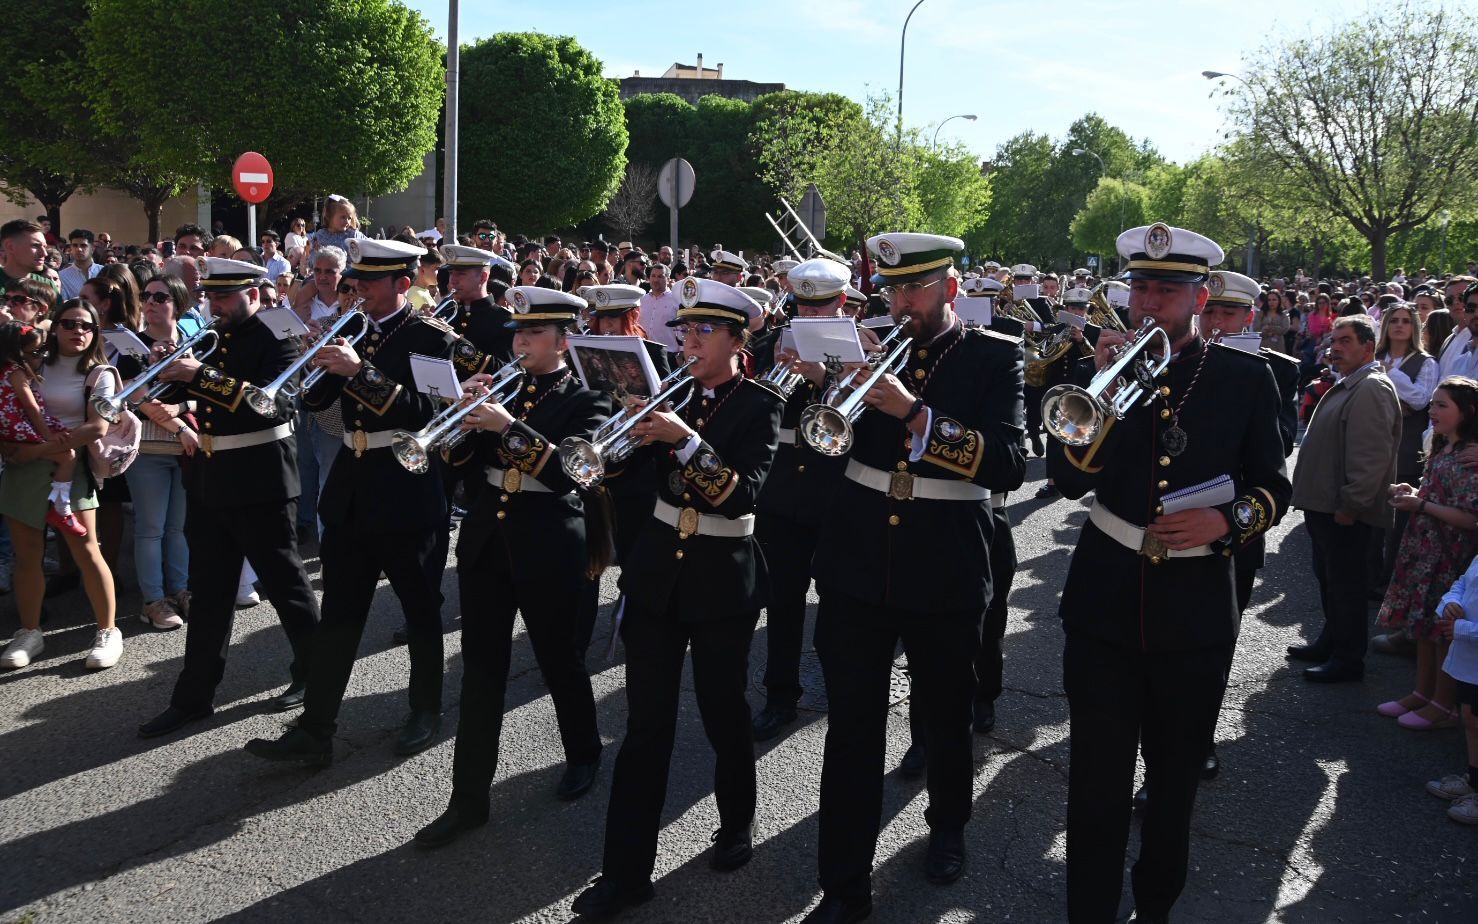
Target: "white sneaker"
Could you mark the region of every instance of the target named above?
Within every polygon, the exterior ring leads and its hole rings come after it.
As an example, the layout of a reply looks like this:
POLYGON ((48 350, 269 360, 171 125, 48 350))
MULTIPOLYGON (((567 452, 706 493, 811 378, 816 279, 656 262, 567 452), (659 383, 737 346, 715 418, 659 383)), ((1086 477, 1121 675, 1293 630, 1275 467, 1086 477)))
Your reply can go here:
POLYGON ((39 629, 29 630, 23 628, 16 631, 12 640, 0 656, 0 669, 17 669, 29 665, 42 651, 44 647, 43 633, 39 629))
POLYGON ((94 669, 110 668, 118 662, 123 652, 123 646, 121 632, 116 628, 98 630, 91 650, 88 654, 86 660, 86 667, 94 669))
POLYGON ((1450 818, 1460 823, 1470 825, 1478 825, 1478 792, 1459 799, 1450 806, 1447 813, 1450 818))
POLYGON ((234 606, 238 609, 250 608, 258 605, 261 601, 260 596, 250 584, 238 589, 234 606))
POLYGON ((1426 789, 1431 795, 1451 801, 1461 799, 1474 793, 1468 782, 1466 774, 1447 774, 1441 780, 1429 781, 1426 785, 1426 789))

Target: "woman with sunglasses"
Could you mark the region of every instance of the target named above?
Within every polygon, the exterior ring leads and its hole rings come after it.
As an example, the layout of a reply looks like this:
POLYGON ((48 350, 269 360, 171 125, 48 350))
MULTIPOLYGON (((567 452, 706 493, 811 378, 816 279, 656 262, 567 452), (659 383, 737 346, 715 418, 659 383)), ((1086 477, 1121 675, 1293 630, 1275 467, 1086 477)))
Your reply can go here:
MULTIPOLYGON (((103 328, 121 329, 136 332, 143 326, 136 284, 126 267, 120 267, 121 274, 106 266, 103 272, 82 285, 82 298, 97 307, 101 312, 103 328)), ((117 570, 125 519, 125 506, 132 501, 127 481, 123 478, 112 478, 99 485, 97 521, 99 533, 98 542, 110 568, 117 570)), ((49 592, 61 592, 75 586, 80 575, 64 561, 50 588, 49 592)), ((106 361, 116 367, 122 358, 99 334, 98 341, 106 361)))
POLYGON ((11 319, 46 329, 50 326, 50 315, 56 303, 57 291, 51 285, 27 278, 28 279, 11 280, 5 290, 5 310, 11 319))
POLYGON ((636 425, 635 434, 656 448, 657 507, 636 541, 619 583, 627 598, 620 630, 626 649, 627 732, 615 764, 606 825, 602 876, 574 901, 573 911, 599 918, 646 901, 653 896, 652 876, 676 730, 685 653, 691 647, 697 705, 716 759, 714 787, 720 820, 708 864, 717 871, 737 870, 751 859, 756 799, 756 775, 750 711, 745 697, 751 637, 769 590, 765 561, 753 534, 755 501, 776 452, 782 404, 772 392, 744 378, 739 363, 749 325, 761 314, 758 304, 736 289, 711 280, 692 279, 679 288, 681 307, 670 325, 678 330, 693 379, 682 410, 653 410, 636 425))
MULTIPOLYGON (((39 625, 45 585, 42 563, 52 464, 42 456, 43 445, 31 444, 5 444, 0 451, 6 462, 4 479, 0 479, 0 511, 9 526, 16 557, 14 587, 21 626, 0 658, 0 668, 13 669, 29 665, 45 646, 39 625)), ((106 365, 101 347, 100 324, 96 308, 82 299, 65 301, 47 341, 40 392, 47 409, 70 431, 62 445, 84 455, 90 443, 107 432, 108 425, 89 405, 89 396, 112 396, 118 383, 108 370, 93 376, 95 370, 106 365)), ((98 506, 97 489, 88 465, 79 465, 70 495, 74 512, 88 532, 85 536, 61 535, 77 565, 99 629, 84 662, 91 669, 115 666, 123 651, 122 636, 115 624, 114 579, 98 547, 95 511, 98 506)))
MULTIPOLYGON (((186 498, 182 475, 183 458, 192 456, 200 444, 188 418, 189 404, 166 405, 151 399, 140 405, 138 412, 142 422, 139 456, 124 474, 134 505, 134 555, 136 574, 143 599, 141 621, 159 630, 179 629, 188 613, 189 596, 188 585, 189 552, 184 533, 186 498)), ((144 327, 137 336, 150 348, 155 361, 173 351, 181 337, 177 324, 190 299, 182 281, 175 276, 163 276, 150 280, 144 288, 144 327)), ((126 381, 134 378, 145 369, 137 357, 121 357, 117 367, 126 381)))

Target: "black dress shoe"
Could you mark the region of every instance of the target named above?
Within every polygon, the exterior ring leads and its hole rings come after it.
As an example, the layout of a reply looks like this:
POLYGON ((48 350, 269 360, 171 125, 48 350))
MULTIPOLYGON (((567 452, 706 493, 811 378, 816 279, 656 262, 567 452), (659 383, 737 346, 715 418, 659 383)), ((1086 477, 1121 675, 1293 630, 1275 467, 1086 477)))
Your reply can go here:
POLYGON ((994 702, 976 702, 974 712, 973 729, 976 734, 987 734, 994 730, 996 720, 994 702))
POLYGON ((1312 645, 1294 645, 1287 648, 1287 657, 1292 660, 1321 664, 1330 659, 1328 650, 1312 645))
POLYGON ((1033 455, 1039 457, 1044 456, 1044 449, 1042 440, 1039 434, 1034 433, 1030 436, 1029 440, 1033 455))
POLYGON ((926 860, 925 871, 927 880, 935 885, 949 884, 959 879, 963 872, 965 861, 965 847, 963 830, 941 831, 931 831, 926 860))
POLYGON ((564 801, 571 801, 580 797, 590 790, 597 778, 601 761, 600 754, 594 760, 581 763, 568 763, 556 790, 557 798, 564 801))
POLYGON ((752 725, 752 735, 754 741, 764 741, 777 737, 785 726, 795 721, 797 717, 796 709, 792 706, 786 707, 767 705, 754 719, 752 725))
POLYGON ((291 728, 280 738, 274 741, 258 738, 250 739, 244 747, 248 752, 265 760, 281 762, 294 762, 317 768, 327 767, 332 763, 333 749, 332 739, 321 739, 300 728, 291 728))
POLYGON ((1060 492, 1055 485, 1048 483, 1036 491, 1034 497, 1038 499, 1049 499, 1060 496, 1060 492))
POLYGON ((178 730, 191 722, 207 718, 213 714, 213 708, 208 706, 198 710, 184 710, 171 705, 157 716, 139 726, 138 733, 140 738, 151 738, 171 733, 178 730))
POLYGON ((1147 808, 1149 799, 1148 790, 1147 785, 1142 785, 1132 798, 1132 806, 1133 810, 1142 812, 1147 808))
POLYGON ((713 847, 709 862, 712 869, 724 872, 733 871, 747 864, 752 857, 755 822, 751 821, 749 825, 734 831, 723 829, 716 830, 712 837, 713 847))
POLYGON ((440 729, 440 716, 438 712, 426 711, 415 711, 408 717, 397 737, 394 746, 394 753, 401 756, 410 756, 426 749, 434 744, 440 729))
POLYGON ((851 924, 868 918, 872 912, 871 897, 845 898, 828 894, 823 896, 822 902, 803 919, 803 924, 851 924))
POLYGON ((466 807, 460 807, 454 802, 436 819, 418 831, 414 837, 414 842, 420 847, 435 848, 450 844, 464 833, 485 825, 488 820, 488 810, 485 805, 480 812, 466 807))
POLYGON ((904 779, 916 779, 923 776, 927 767, 927 754, 923 742, 912 742, 900 762, 899 773, 904 779))
POLYGON ((577 897, 572 904, 572 912, 594 918, 610 917, 627 908, 641 904, 652 898, 654 890, 650 881, 628 884, 622 883, 602 875, 596 882, 577 897))
POLYGON ((1304 669, 1303 674, 1305 679, 1310 682, 1323 683, 1357 682, 1363 680, 1363 666, 1332 660, 1317 666, 1304 669))
POLYGON ((278 712, 285 712, 302 707, 304 702, 306 685, 306 681, 293 681, 284 692, 273 698, 269 701, 272 709, 278 712))
POLYGON ((408 642, 408 631, 403 627, 395 630, 392 634, 392 643, 396 645, 406 645, 408 642))

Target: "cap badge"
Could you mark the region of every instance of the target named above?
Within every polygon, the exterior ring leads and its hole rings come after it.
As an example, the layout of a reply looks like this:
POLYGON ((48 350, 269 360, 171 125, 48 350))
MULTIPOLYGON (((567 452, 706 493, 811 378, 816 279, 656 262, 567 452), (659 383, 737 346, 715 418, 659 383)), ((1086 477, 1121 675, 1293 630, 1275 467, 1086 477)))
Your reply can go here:
POLYGON ((1212 296, 1221 296, 1225 290, 1225 280, 1221 273, 1212 273, 1208 281, 1208 288, 1212 296))
POLYGON ((1145 235, 1144 248, 1146 255, 1152 260, 1161 260, 1170 253, 1172 245, 1172 237, 1170 228, 1163 223, 1155 223, 1148 228, 1145 235))
POLYGON ((880 240, 877 247, 879 259, 883 262, 891 266, 896 265, 899 261, 899 257, 898 252, 892 243, 885 238, 880 240))
POLYGON ((810 280, 803 280, 800 284, 800 290, 802 295, 809 297, 814 290, 814 283, 810 280))
POLYGON ((680 300, 683 306, 690 308, 697 304, 699 297, 699 285, 696 279, 692 277, 687 277, 683 282, 680 294, 680 300))
POLYGON ((528 298, 522 291, 515 289, 511 294, 510 299, 513 305, 515 312, 520 314, 527 313, 530 307, 528 298))
POLYGON ((209 278, 210 274, 208 259, 204 257, 199 257, 196 261, 196 265, 199 278, 204 279, 209 278))
POLYGON ((351 239, 347 244, 347 252, 349 259, 352 263, 357 263, 361 261, 361 246, 358 239, 351 239))
POLYGON ((609 302, 609 294, 604 290, 597 290, 594 294, 594 299, 597 305, 604 306, 609 302))

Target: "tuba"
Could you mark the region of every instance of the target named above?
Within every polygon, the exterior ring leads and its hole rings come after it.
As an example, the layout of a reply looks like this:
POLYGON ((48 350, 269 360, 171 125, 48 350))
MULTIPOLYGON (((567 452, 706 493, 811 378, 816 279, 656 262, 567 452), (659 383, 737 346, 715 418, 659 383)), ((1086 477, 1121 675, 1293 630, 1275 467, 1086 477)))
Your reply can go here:
POLYGON ((1088 321, 1098 327, 1123 333, 1129 333, 1121 318, 1111 305, 1107 297, 1107 292, 1112 285, 1123 285, 1113 280, 1105 280, 1094 288, 1090 296, 1090 305, 1088 315, 1088 321))

